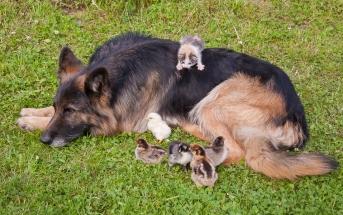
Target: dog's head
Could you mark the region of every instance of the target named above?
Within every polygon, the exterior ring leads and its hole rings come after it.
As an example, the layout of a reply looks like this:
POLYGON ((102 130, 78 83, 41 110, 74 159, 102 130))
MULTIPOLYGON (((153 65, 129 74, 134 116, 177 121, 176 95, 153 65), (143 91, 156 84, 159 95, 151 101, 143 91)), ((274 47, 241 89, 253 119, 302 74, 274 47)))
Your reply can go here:
POLYGON ((93 69, 84 67, 80 60, 77 59, 73 53, 68 47, 64 47, 61 52, 59 60, 59 67, 58 76, 60 80, 60 84, 56 95, 53 102, 53 106, 55 110, 55 114, 44 132, 41 136, 40 140, 45 143, 55 147, 63 146, 83 134, 87 132, 97 135, 114 133, 113 131, 116 127, 116 122, 110 107, 111 92, 107 69, 103 68, 97 68, 93 69))

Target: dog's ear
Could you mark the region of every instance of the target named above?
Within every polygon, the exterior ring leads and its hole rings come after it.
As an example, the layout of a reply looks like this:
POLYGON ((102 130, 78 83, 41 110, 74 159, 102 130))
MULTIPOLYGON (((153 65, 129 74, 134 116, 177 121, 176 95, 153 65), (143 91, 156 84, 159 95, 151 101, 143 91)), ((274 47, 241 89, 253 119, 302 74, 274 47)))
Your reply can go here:
POLYGON ((108 77, 108 72, 105 68, 101 67, 100 67, 88 74, 85 81, 85 92, 89 99, 92 104, 100 104, 104 105, 108 104, 111 94, 110 85, 108 77))
POLYGON ((61 83, 67 76, 72 75, 79 72, 84 68, 82 62, 78 59, 76 57, 71 50, 67 47, 63 47, 60 54, 59 61, 59 67, 58 76, 60 80, 61 83))

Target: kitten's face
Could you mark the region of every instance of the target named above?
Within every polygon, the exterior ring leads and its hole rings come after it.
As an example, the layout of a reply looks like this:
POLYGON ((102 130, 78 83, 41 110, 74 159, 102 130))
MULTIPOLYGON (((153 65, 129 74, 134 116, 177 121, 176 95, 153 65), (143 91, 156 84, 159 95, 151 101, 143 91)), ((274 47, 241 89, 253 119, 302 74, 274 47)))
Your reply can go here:
POLYGON ((178 59, 181 64, 183 68, 189 68, 197 63, 198 56, 195 50, 192 46, 186 45, 188 46, 182 46, 179 51, 178 55, 178 59))

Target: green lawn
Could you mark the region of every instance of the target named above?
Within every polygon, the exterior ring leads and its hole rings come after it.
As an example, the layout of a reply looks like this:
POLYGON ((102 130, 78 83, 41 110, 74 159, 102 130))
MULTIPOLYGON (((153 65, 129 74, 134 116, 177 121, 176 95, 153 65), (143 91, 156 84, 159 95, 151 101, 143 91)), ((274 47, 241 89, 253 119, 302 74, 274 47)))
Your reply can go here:
MULTIPOLYGON (((219 166, 219 178, 213 189, 197 188, 188 175, 184 174, 182 166, 174 167, 169 173, 167 163, 147 166, 134 159, 135 138, 144 137, 150 142, 156 143, 150 131, 143 134, 128 133, 109 137, 98 137, 84 136, 63 148, 50 148, 39 141, 40 131, 29 133, 19 129, 15 123, 22 107, 43 107, 51 105, 58 83, 56 75, 59 52, 63 46, 68 45, 85 64, 96 47, 113 37, 129 30, 145 32, 157 37, 178 40, 185 34, 199 34, 205 39, 206 47, 226 47, 264 59, 282 68, 291 78, 305 107, 311 136, 304 153, 322 152, 332 156, 342 164, 343 158, 343 24, 342 20, 343 4, 342 0, 319 1, 207 0, 174 1, 140 0, 132 1, 88 0, 41 0, 2 0, 0 4, 0 98, 1 102, 0 139, 0 214, 245 214, 343 214, 343 172, 341 168, 325 176, 306 177, 292 182, 284 180, 273 180, 246 167, 243 162, 229 167, 219 166)), ((200 141, 176 128, 169 139, 193 143, 200 141)), ((167 147, 168 141, 161 145, 167 147)))

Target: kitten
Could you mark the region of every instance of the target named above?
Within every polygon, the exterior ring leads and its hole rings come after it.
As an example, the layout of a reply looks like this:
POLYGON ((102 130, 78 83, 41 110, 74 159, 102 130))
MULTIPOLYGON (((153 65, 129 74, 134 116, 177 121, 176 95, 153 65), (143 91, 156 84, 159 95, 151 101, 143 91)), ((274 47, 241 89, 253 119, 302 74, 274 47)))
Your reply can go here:
POLYGON ((181 38, 180 43, 181 45, 178 51, 178 63, 176 67, 179 71, 180 70, 184 68, 188 68, 187 69, 196 64, 197 64, 198 71, 199 70, 203 70, 204 66, 201 61, 201 53, 204 49, 204 41, 199 36, 195 35, 196 36, 190 35, 186 35, 181 38))

